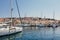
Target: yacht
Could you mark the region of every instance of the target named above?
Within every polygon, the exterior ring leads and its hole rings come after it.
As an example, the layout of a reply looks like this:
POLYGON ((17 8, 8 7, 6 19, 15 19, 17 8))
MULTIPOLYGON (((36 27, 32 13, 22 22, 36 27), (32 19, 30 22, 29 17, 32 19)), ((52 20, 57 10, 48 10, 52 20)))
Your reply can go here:
MULTIPOLYGON (((5 26, 6 24, 1 24, 3 28, 0 28, 0 36, 2 36, 14 34, 20 32, 22 32, 22 27, 13 26, 12 23, 12 14, 13 8, 11 6, 11 22, 10 20, 11 25, 9 26, 7 26, 9 25, 5 26), (4 26, 3 26, 3 25, 4 25, 4 26)), ((17 0, 16 1, 17 9, 18 7, 17 0)), ((10 1, 11 5, 12 3, 11 4, 12 0, 10 0, 10 1)))
POLYGON ((6 29, 6 27, 2 28, 0 28, 0 36, 5 36, 14 34, 20 32, 22 32, 22 27, 11 27, 10 29, 8 25, 6 29))

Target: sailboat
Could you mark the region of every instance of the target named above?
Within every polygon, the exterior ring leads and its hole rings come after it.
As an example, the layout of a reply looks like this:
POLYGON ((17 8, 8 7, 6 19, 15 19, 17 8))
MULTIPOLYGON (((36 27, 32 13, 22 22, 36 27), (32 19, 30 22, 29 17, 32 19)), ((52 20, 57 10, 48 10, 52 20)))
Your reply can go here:
POLYGON ((54 28, 58 27, 58 24, 56 23, 55 16, 55 10, 53 13, 53 20, 54 22, 49 24, 48 27, 50 27, 54 28))
POLYGON ((55 21, 56 23, 55 16, 55 10, 53 13, 53 18, 55 22, 53 23, 52 22, 52 27, 55 28, 59 25, 56 24, 55 21))
MULTIPOLYGON (((16 26, 12 26, 12 11, 13 11, 11 7, 11 25, 10 26, 7 26, 3 28, 0 28, 0 36, 6 36, 7 35, 15 34, 15 33, 22 32, 22 27, 16 27, 16 26)), ((17 3, 17 0, 16 0, 16 3, 17 3)), ((10 1, 11 2, 11 0, 10 1)), ((17 5, 17 6, 19 6, 17 5)), ((3 27, 3 26, 2 27, 3 27)))

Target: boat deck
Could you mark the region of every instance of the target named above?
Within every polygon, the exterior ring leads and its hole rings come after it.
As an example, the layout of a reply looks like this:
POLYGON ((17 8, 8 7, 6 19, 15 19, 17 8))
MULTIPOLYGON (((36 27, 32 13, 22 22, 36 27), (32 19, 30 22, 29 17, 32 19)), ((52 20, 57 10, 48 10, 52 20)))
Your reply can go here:
POLYGON ((1 28, 0 31, 0 36, 8 35, 16 33, 22 31, 22 27, 14 27, 15 29, 8 30, 10 29, 8 28, 1 28))

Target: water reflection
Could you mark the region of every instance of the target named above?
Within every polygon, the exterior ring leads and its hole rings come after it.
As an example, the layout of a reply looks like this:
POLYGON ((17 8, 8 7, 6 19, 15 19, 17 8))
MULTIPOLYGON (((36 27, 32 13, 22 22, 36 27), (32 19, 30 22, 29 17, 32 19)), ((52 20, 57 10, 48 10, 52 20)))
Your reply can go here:
POLYGON ((16 40, 17 38, 21 38, 22 37, 22 33, 18 33, 16 34, 7 36, 1 37, 0 36, 0 40, 16 40))
POLYGON ((49 27, 51 28, 45 27, 41 28, 39 27, 35 27, 37 28, 33 27, 29 28, 31 27, 25 27, 23 31, 20 33, 15 34, 13 35, 2 37, 0 37, 0 40, 60 40, 60 27, 55 28, 49 27))

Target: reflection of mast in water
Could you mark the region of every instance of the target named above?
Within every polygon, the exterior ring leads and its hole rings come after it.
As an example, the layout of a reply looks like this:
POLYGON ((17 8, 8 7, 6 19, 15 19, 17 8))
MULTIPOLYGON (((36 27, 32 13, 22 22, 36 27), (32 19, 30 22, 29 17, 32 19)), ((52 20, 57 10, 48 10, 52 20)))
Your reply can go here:
POLYGON ((40 40, 43 40, 43 36, 42 32, 43 32, 41 28, 40 29, 40 40))
POLYGON ((52 40, 55 40, 55 28, 53 28, 53 35, 52 33, 53 37, 52 40))

